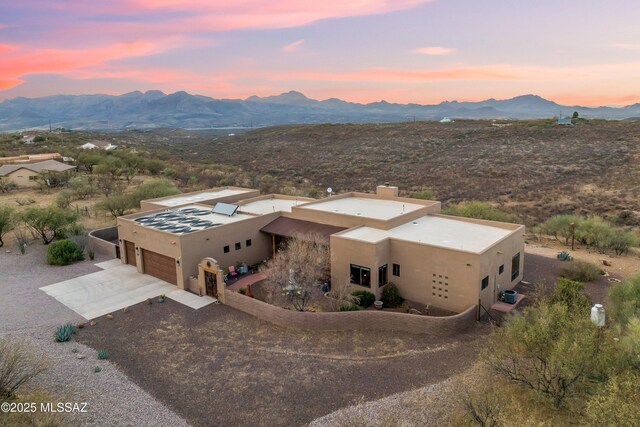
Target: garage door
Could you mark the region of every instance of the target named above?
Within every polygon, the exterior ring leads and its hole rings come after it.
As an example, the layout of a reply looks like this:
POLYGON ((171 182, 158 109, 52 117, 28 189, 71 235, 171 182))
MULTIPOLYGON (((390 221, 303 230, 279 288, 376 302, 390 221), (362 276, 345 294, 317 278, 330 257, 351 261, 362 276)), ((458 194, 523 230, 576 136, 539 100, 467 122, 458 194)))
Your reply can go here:
POLYGON ((153 276, 170 283, 177 285, 177 281, 176 264, 175 259, 147 250, 143 250, 143 255, 144 273, 153 276))
POLYGON ((135 251, 135 247, 134 243, 127 241, 125 241, 125 245, 126 255, 127 264, 135 266, 137 265, 136 260, 135 251))

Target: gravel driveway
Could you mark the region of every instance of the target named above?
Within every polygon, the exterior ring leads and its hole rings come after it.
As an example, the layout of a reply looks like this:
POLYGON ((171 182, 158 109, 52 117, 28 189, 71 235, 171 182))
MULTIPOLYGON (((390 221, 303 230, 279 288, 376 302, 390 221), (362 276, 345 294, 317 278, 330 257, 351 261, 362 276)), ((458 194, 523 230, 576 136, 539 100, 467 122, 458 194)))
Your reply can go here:
POLYGON ((19 255, 11 248, 4 247, 0 252, 0 336, 10 335, 24 339, 33 346, 37 354, 51 360, 51 368, 33 381, 29 387, 45 387, 64 402, 88 402, 87 413, 78 414, 72 419, 81 425, 98 426, 187 426, 186 422, 127 378, 121 371, 108 361, 98 360, 96 350, 75 342, 55 343, 51 336, 56 327, 67 322, 84 323, 84 319, 39 289, 40 287, 101 270, 92 264, 105 260, 98 257, 93 261, 86 260, 66 267, 55 267, 46 265, 46 247, 39 243, 34 243, 28 247, 26 255, 19 255), (98 373, 93 372, 97 365, 103 370, 98 373))

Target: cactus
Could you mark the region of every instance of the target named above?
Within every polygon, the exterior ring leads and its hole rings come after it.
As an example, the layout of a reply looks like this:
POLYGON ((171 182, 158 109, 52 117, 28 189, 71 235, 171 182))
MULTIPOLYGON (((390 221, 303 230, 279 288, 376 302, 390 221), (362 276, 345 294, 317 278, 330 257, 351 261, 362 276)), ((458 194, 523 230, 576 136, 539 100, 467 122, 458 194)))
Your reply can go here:
POLYGON ((562 261, 571 261, 573 258, 569 253, 568 251, 564 250, 557 255, 557 258, 562 261))
POLYGON ((105 360, 109 358, 109 355, 107 351, 103 349, 99 349, 101 350, 98 350, 98 359, 103 360, 105 360))
POLYGON ((102 369, 98 366, 97 365, 94 369, 94 372, 97 373, 101 372, 102 369))
POLYGON ((69 341, 72 335, 76 332, 76 328, 70 323, 64 324, 66 325, 61 326, 56 330, 54 334, 54 338, 56 342, 65 342, 69 341))

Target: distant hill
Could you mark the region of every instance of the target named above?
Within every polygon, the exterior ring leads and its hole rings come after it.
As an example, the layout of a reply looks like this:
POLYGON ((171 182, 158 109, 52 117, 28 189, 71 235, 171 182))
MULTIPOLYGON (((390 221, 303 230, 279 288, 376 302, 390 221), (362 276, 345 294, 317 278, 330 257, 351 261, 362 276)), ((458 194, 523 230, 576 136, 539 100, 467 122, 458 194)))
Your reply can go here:
POLYGON ((17 98, 3 101, 0 105, 0 131, 6 131, 48 127, 50 121, 53 127, 89 130, 110 130, 166 128, 256 127, 287 124, 348 123, 372 123, 401 122, 417 120, 439 120, 445 117, 456 119, 525 119, 550 118, 561 114, 570 115, 575 111, 585 118, 622 119, 640 117, 640 103, 620 108, 598 107, 563 106, 535 95, 526 95, 504 100, 490 99, 478 102, 443 102, 437 105, 397 104, 383 101, 366 104, 353 103, 334 98, 322 101, 311 99, 301 93, 292 91, 275 96, 263 97, 252 96, 244 100, 219 99, 179 92, 167 95, 160 91, 135 92, 119 96, 103 95, 86 95, 74 96, 62 95, 31 99, 17 98))

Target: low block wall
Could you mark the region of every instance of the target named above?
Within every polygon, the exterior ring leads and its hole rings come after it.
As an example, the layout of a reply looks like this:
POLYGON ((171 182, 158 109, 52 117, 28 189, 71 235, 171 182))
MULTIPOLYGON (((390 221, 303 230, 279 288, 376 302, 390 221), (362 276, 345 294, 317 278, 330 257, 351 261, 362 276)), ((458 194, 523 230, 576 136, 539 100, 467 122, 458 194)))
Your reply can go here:
POLYGON ((118 232, 117 227, 109 227, 106 228, 94 230, 88 233, 88 245, 95 253, 99 253, 113 258, 117 258, 117 252, 118 232))
POLYGON ((234 308, 280 326, 307 330, 328 331, 369 330, 402 331, 417 334, 423 334, 435 336, 449 336, 463 331, 475 323, 477 310, 476 306, 472 306, 458 315, 443 317, 424 316, 384 311, 365 310, 349 312, 315 313, 287 310, 229 290, 225 290, 224 303, 234 308))

